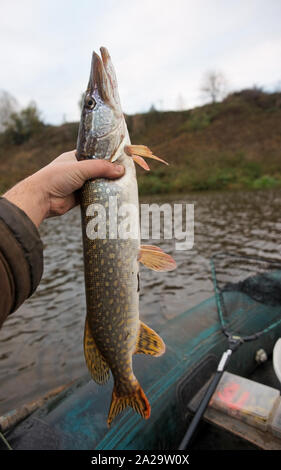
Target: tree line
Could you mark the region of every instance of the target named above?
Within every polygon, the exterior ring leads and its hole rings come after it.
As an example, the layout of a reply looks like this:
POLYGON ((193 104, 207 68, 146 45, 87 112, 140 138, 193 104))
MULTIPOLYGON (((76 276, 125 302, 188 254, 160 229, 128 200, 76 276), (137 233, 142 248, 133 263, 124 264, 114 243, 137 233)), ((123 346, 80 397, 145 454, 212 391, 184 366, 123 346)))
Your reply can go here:
MULTIPOLYGON (((0 130, 1 140, 14 144, 19 145, 28 140, 33 135, 37 133, 45 126, 41 113, 34 101, 30 102, 25 108, 21 108, 17 100, 7 91, 0 90, 0 130)), ((202 99, 206 102, 216 103, 226 97, 228 89, 228 84, 223 72, 211 70, 205 73, 201 82, 200 89, 202 99)), ((177 100, 176 107, 179 112, 186 108, 183 96, 179 94, 177 100)), ((80 111, 82 107, 84 99, 84 93, 82 93, 79 100, 78 104, 80 111)), ((157 111, 156 107, 152 104, 148 112, 152 113, 157 111)), ((257 90, 261 92, 262 88, 254 86, 252 90, 257 90)))

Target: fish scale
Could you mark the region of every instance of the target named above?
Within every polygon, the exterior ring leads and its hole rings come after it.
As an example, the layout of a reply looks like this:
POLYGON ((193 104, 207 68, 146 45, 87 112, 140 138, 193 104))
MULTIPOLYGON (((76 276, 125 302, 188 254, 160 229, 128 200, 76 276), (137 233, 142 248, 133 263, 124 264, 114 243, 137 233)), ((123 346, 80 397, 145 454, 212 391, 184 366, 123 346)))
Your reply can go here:
POLYGON ((125 407, 130 406, 144 418, 150 417, 150 406, 146 396, 133 372, 132 358, 134 354, 141 353, 158 356, 164 353, 165 346, 161 338, 139 319, 139 261, 152 269, 165 271, 176 268, 174 260, 160 249, 152 246, 141 247, 139 235, 139 206, 135 162, 148 169, 143 157, 153 158, 162 161, 145 146, 131 146, 129 135, 120 103, 114 69, 108 51, 101 47, 102 60, 94 51, 92 58, 90 78, 84 98, 77 142, 77 159, 102 159, 116 161, 124 166, 125 171, 123 176, 117 180, 100 179, 87 181, 79 192, 80 199, 83 242, 85 286, 87 310, 84 335, 84 352, 87 365, 92 377, 97 383, 102 384, 108 381, 110 369, 114 379, 114 385, 108 419, 108 426, 125 407), (113 230, 109 218, 112 199, 116 202, 113 214, 118 224, 113 230), (122 237, 119 222, 124 224, 123 228, 129 226, 132 232, 122 237), (119 211, 129 206, 133 208, 126 217, 119 211), (98 212, 102 207, 101 216, 98 212))
POLYGON ((139 250, 139 240, 114 240, 110 239, 109 227, 107 225, 106 238, 91 240, 87 237, 86 230, 88 219, 84 210, 91 204, 102 204, 105 208, 109 206, 109 198, 118 194, 120 203, 122 203, 122 194, 114 182, 104 180, 104 181, 91 182, 84 186, 81 195, 84 202, 82 210, 83 232, 83 239, 84 249, 87 253, 91 263, 85 263, 85 274, 87 297, 87 314, 91 330, 95 332, 95 343, 106 362, 110 364, 111 370, 118 383, 118 389, 131 394, 135 390, 131 385, 131 378, 136 386, 132 370, 132 356, 135 348, 139 327, 139 322, 137 309, 138 301, 138 264, 136 260, 139 250))

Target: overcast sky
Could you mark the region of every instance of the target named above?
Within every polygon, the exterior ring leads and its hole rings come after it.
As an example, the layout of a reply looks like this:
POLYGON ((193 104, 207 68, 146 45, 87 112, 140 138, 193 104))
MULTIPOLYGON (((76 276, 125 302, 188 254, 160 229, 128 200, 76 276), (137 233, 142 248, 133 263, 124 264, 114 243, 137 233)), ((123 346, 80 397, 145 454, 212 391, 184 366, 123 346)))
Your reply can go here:
POLYGON ((222 71, 228 80, 230 90, 236 90, 256 84, 269 89, 281 88, 281 0, 67 0, 0 0, 0 88, 9 91, 24 107, 31 100, 35 100, 46 122, 58 124, 64 119, 70 121, 79 120, 78 101, 87 84, 92 50, 98 51, 100 46, 106 46, 111 54, 119 82, 119 89, 123 110, 130 114, 149 110, 152 103, 159 109, 177 109, 179 94, 183 97, 186 109, 201 104, 200 85, 204 73, 211 69, 222 71))

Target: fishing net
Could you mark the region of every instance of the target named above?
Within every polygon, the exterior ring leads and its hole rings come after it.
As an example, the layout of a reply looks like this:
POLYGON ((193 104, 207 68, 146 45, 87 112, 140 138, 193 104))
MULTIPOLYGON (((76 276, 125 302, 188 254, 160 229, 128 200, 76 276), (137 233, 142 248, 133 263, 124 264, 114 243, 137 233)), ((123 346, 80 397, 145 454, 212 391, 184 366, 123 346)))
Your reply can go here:
POLYGON ((281 323, 281 261, 275 260, 271 260, 260 257, 242 256, 229 253, 218 253, 212 257, 211 262, 212 274, 217 304, 218 313, 223 331, 227 336, 234 335, 238 335, 242 337, 244 341, 254 339, 281 323), (254 315, 254 329, 252 315, 254 315))

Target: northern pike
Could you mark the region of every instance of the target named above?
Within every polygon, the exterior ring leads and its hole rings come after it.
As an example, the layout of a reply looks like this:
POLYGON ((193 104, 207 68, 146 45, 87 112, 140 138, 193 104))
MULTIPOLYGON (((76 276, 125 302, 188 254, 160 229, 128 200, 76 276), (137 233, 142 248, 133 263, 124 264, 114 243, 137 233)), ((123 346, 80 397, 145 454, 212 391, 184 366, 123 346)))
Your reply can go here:
POLYGON ((84 353, 87 366, 95 382, 103 385, 109 378, 110 369, 115 380, 107 422, 109 427, 114 417, 129 405, 144 418, 150 417, 150 406, 146 396, 133 372, 132 359, 133 354, 142 353, 160 357, 165 351, 165 345, 159 335, 139 320, 139 261, 154 270, 165 271, 174 269, 176 265, 173 259, 159 248, 150 245, 144 246, 140 245, 138 188, 134 161, 148 171, 144 156, 167 163, 154 155, 148 147, 141 145, 131 145, 126 123, 121 107, 115 72, 107 49, 101 47, 101 57, 93 51, 89 82, 84 97, 77 143, 76 159, 104 159, 122 164, 125 169, 124 175, 116 181, 102 178, 87 181, 80 191, 80 199, 83 242, 85 285, 87 310, 84 334, 84 353), (131 208, 122 220, 123 233, 118 224, 112 228, 112 220, 120 219, 119 208, 131 208), (132 228, 131 232, 124 229, 128 226, 132 228))

